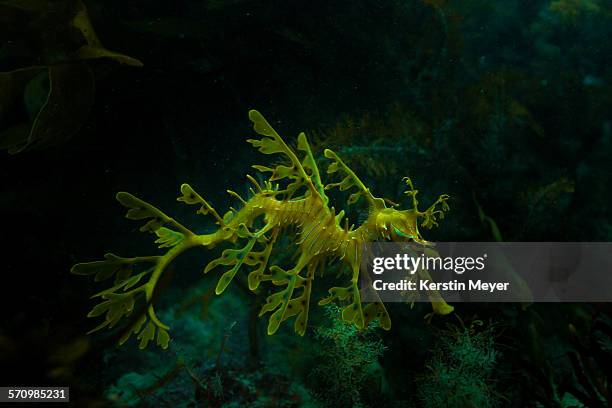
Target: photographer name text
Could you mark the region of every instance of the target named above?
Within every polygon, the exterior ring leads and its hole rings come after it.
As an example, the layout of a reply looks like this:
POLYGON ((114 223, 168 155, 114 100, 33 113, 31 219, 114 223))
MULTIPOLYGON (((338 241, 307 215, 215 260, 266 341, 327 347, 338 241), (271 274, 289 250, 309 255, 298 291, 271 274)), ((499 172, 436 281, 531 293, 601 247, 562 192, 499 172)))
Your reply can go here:
POLYGON ((467 291, 483 291, 492 293, 496 291, 507 291, 510 284, 509 282, 485 282, 481 280, 469 280, 466 282, 460 282, 456 280, 444 282, 435 282, 425 279, 417 282, 406 279, 396 282, 386 282, 382 280, 374 280, 372 284, 373 288, 378 291, 467 291))

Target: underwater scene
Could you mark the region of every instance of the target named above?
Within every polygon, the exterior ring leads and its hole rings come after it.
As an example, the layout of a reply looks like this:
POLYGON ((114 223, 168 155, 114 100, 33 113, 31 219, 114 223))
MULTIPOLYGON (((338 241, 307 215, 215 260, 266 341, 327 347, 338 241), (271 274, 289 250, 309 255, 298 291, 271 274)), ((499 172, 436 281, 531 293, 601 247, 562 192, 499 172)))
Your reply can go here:
MULTIPOLYGON (((334 1, 190 0, 0 0, 0 207, 4 223, 0 336, 0 406, 43 405, 84 407, 612 407, 612 303, 605 301, 452 301, 437 287, 420 301, 386 301, 366 296, 363 269, 369 246, 388 243, 417 245, 424 255, 435 253, 436 243, 612 243, 612 0, 338 0, 334 1)), ((612 276, 609 262, 593 267, 601 275, 612 276)), ((612 286, 600 285, 599 290, 612 294, 612 286)))

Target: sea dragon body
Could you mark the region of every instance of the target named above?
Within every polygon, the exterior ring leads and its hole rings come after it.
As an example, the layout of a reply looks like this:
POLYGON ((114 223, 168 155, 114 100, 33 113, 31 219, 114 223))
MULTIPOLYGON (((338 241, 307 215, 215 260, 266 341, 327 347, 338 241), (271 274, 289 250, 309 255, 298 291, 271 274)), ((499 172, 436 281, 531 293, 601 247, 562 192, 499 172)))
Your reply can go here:
MULTIPOLYGON (((260 171, 273 173, 263 186, 248 174, 247 178, 255 185, 249 200, 245 200, 232 190, 227 191, 242 203, 240 210, 231 209, 222 218, 212 206, 187 184, 181 186, 182 195, 178 200, 190 205, 199 205, 198 214, 212 214, 219 228, 211 234, 196 234, 152 205, 125 192, 117 193, 118 201, 130 209, 125 217, 136 220, 149 219, 140 230, 155 233, 160 248, 169 248, 165 255, 129 258, 107 254, 104 261, 77 264, 71 269, 74 274, 95 275, 96 281, 115 276, 115 285, 93 296, 104 300, 87 315, 91 317, 106 314, 105 321, 92 331, 114 327, 120 319, 132 313, 137 295, 145 294, 146 311, 131 321, 119 340, 120 345, 133 333, 137 335, 142 349, 155 338, 158 345, 166 349, 169 341, 168 327, 157 318, 154 308, 155 293, 160 277, 175 258, 189 248, 198 247, 212 248, 223 242, 247 241, 241 249, 225 249, 221 256, 206 265, 205 273, 219 266, 230 267, 220 277, 215 290, 218 295, 224 291, 242 267, 251 267, 247 285, 254 292, 263 281, 284 288, 270 295, 261 310, 260 316, 271 311, 267 332, 274 335, 282 322, 295 316, 295 331, 302 336, 306 331, 311 291, 315 274, 327 259, 340 259, 349 269, 351 278, 348 286, 330 288, 328 297, 320 301, 320 306, 336 300, 349 304, 342 309, 342 319, 361 329, 368 326, 371 321, 378 320, 381 327, 388 330, 392 324, 382 301, 362 306, 358 283, 363 244, 380 239, 403 241, 409 240, 426 245, 418 230, 419 219, 424 218, 420 225, 431 228, 448 208, 446 195, 441 195, 435 203, 423 212, 419 211, 415 190, 410 179, 404 178, 410 189, 405 193, 412 198, 413 209, 403 211, 387 207, 384 199, 374 197, 352 170, 330 149, 324 151, 324 156, 332 161, 327 173, 341 173, 344 177, 341 182, 323 185, 316 162, 304 133, 299 133, 297 151, 305 153, 303 160, 299 160, 294 150, 290 148, 259 112, 253 110, 248 113, 255 130, 263 138, 247 140, 264 154, 283 154, 290 164, 274 167, 252 166, 260 171), (369 210, 367 219, 357 228, 350 227, 342 209, 337 215, 325 192, 335 186, 341 190, 356 189, 348 199, 349 206, 361 198, 366 200, 369 210), (293 268, 286 270, 276 265, 268 266, 270 255, 279 235, 292 225, 295 231, 298 257, 293 268), (283 190, 273 182, 282 179, 288 180, 283 190), (135 266, 152 265, 135 275, 135 266), (135 286, 146 276, 150 276, 148 282, 135 286)), ((446 314, 453 310, 440 296, 430 296, 435 314, 446 314)))

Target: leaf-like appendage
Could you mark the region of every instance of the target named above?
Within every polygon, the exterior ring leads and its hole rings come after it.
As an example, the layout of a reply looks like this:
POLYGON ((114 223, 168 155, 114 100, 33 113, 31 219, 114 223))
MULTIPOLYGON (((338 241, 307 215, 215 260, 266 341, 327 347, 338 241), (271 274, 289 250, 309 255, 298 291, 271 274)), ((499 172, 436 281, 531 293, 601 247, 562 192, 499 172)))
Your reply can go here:
POLYGON ((248 283, 249 289, 253 291, 257 289, 261 281, 264 280, 264 272, 266 269, 271 252, 274 244, 274 240, 270 240, 270 241, 266 243, 266 247, 262 251, 254 252, 250 252, 247 256, 245 260, 245 264, 252 266, 257 266, 257 268, 249 273, 248 278, 248 283))
POLYGON ((377 302, 368 304, 363 310, 364 322, 364 327, 367 328, 372 321, 377 320, 379 321, 379 326, 385 330, 390 330, 391 326, 391 321, 387 311, 382 302, 377 302))
POLYGON ((167 332, 162 328, 157 327, 153 322, 149 321, 145 327, 136 338, 140 340, 138 348, 142 349, 146 348, 149 342, 153 340, 157 330, 157 339, 156 343, 164 349, 166 349, 170 338, 167 332))
POLYGON ((295 332, 302 336, 305 334, 307 325, 310 305, 310 300, 313 280, 319 262, 314 262, 308 265, 308 274, 306 279, 303 283, 304 290, 302 294, 299 298, 292 300, 288 307, 288 311, 285 318, 289 317, 289 311, 291 311, 291 315, 297 315, 294 325, 295 332))
POLYGON ((138 334, 141 330, 144 324, 147 320, 147 316, 144 312, 132 325, 131 327, 127 328, 117 343, 121 346, 130 338, 132 334, 138 334))
POLYGON ((351 205, 355 203, 363 196, 367 201, 369 205, 378 208, 385 208, 385 204, 383 199, 374 197, 369 190, 357 176, 339 157, 336 153, 329 149, 325 149, 324 154, 326 158, 333 160, 333 161, 328 168, 327 173, 330 174, 340 172, 344 174, 343 178, 340 182, 327 184, 323 189, 327 190, 338 187, 341 191, 345 191, 353 187, 357 188, 357 192, 351 194, 348 200, 348 204, 351 205))
MULTIPOLYGON (((194 234, 177 221, 170 217, 154 206, 126 192, 120 192, 116 194, 116 199, 124 206, 128 208, 126 218, 134 220, 149 220, 139 230, 143 232, 155 233, 166 224, 170 224, 182 234, 192 236, 194 234)), ((163 234, 168 235, 165 232, 163 234)))
POLYGON ((293 275, 276 265, 270 266, 270 274, 263 275, 261 280, 264 281, 271 280, 274 285, 278 286, 286 284, 290 280, 293 275))
POLYGON ((159 238, 154 242, 159 244, 159 248, 171 247, 175 246, 184 240, 185 236, 181 233, 164 227, 162 227, 155 231, 156 234, 159 238))
POLYGON ((167 349, 170 339, 170 337, 168 333, 165 329, 158 327, 157 330, 157 335, 156 344, 163 349, 167 349))
POLYGON ((351 300, 352 303, 342 309, 342 319, 348 323, 353 323, 359 329, 363 329, 365 326, 365 321, 360 298, 359 289, 356 283, 346 287, 334 287, 329 289, 330 295, 318 302, 320 306, 326 305, 336 300, 342 301, 351 300))
POLYGON ((146 348, 151 341, 156 337, 156 345, 163 349, 167 349, 170 339, 168 332, 163 328, 158 326, 148 319, 146 314, 143 314, 133 325, 124 332, 117 344, 122 345, 133 335, 136 335, 136 337, 139 341, 138 348, 142 349, 146 348))
POLYGON ((88 317, 96 317, 106 313, 105 320, 99 325, 87 333, 89 334, 98 331, 105 327, 112 328, 118 323, 120 319, 131 314, 133 310, 135 301, 133 293, 109 293, 102 296, 105 300, 101 303, 97 305, 89 312, 88 317))
MULTIPOLYGON (((98 317, 104 315, 104 321, 88 332, 92 333, 105 328, 112 329, 124 318, 130 316, 133 312, 135 303, 139 295, 146 299, 147 289, 151 284, 149 280, 143 284, 142 279, 153 272, 157 264, 163 257, 157 256, 129 258, 122 258, 112 254, 106 254, 104 261, 77 264, 71 269, 72 273, 80 275, 94 275, 96 280, 108 279, 115 273, 115 285, 94 295, 91 298, 98 298, 102 301, 93 307, 87 317, 98 317), (140 273, 132 275, 136 265, 153 264, 140 273)), ((140 346, 145 347, 151 339, 149 337, 150 325, 154 325, 154 334, 157 329, 157 344, 165 349, 168 345, 169 337, 165 326, 158 321, 153 311, 152 305, 147 305, 148 311, 141 316, 126 329, 119 340, 119 345, 125 343, 132 334, 136 334, 141 341, 140 346), (149 321, 148 325, 144 326, 145 321, 149 321), (146 333, 141 329, 145 327, 146 333)), ((158 231, 160 237, 169 247, 177 237, 175 232, 164 228, 158 231)))
MULTIPOLYGON (((137 295, 143 291, 144 286, 141 286, 128 292, 117 293, 122 287, 125 292, 140 281, 147 271, 133 277, 121 284, 101 292, 92 297, 99 297, 104 300, 97 305, 89 312, 88 317, 97 317, 105 314, 105 320, 87 333, 90 334, 105 328, 111 329, 115 327, 120 320, 131 315, 133 311, 137 295)), ((123 334, 119 340, 119 345, 124 344, 134 333, 140 341, 139 348, 145 348, 157 332, 157 345, 165 349, 168 345, 169 340, 169 336, 165 328, 156 323, 152 320, 147 318, 147 314, 143 313, 123 334)))
MULTIPOLYGON (((127 285, 127 280, 131 278, 134 270, 134 266, 138 264, 149 263, 155 263, 159 258, 158 256, 127 258, 117 256, 111 253, 107 253, 104 257, 106 260, 75 264, 71 269, 71 273, 78 275, 89 276, 94 275, 94 281, 98 282, 109 278, 115 274, 114 288, 123 287, 127 285)), ((145 271, 147 274, 149 271, 145 271)))
POLYGON ((104 256, 105 260, 85 263, 80 263, 73 266, 71 270, 71 273, 85 276, 94 275, 94 281, 98 282, 99 281, 105 280, 116 274, 115 284, 118 284, 124 281, 130 277, 133 271, 134 260, 132 259, 119 257, 113 254, 109 253, 104 256))
POLYGON ((302 162, 303 167, 309 174, 313 184, 326 205, 329 201, 329 198, 326 196, 324 186, 321 180, 320 173, 313 154, 306 136, 303 132, 298 135, 298 150, 306 153, 306 154, 302 162))
POLYGON ((329 304, 337 299, 341 301, 347 299, 351 292, 352 286, 347 287, 333 287, 328 290, 329 296, 319 301, 317 305, 322 306, 329 304))
POLYGON ((354 323, 358 329, 364 329, 364 322, 363 315, 360 302, 356 302, 354 301, 351 305, 345 306, 342 310, 342 317, 345 322, 350 323, 354 323))
POLYGON ((150 204, 126 192, 118 192, 115 198, 124 206, 128 208, 126 218, 133 220, 137 220, 150 219, 145 225, 140 228, 140 231, 153 233, 160 228, 166 223, 169 222, 169 217, 150 204))
POLYGON ((247 258, 257 240, 257 237, 252 237, 244 247, 240 249, 228 249, 224 250, 220 258, 215 259, 208 264, 203 272, 207 273, 212 269, 219 265, 230 266, 234 265, 232 268, 224 273, 219 280, 216 287, 215 292, 218 295, 222 293, 231 282, 236 274, 247 258))
POLYGON ((284 296, 286 292, 286 289, 275 293, 269 296, 266 300, 266 303, 262 307, 259 314, 260 317, 266 313, 275 310, 283 301, 284 296))
POLYGON ((444 194, 440 195, 436 202, 435 202, 426 210, 420 214, 424 219, 421 225, 426 228, 432 228, 438 225, 438 220, 443 219, 445 215, 445 212, 449 211, 450 208, 447 202, 450 195, 444 194), (440 209, 436 208, 440 205, 440 209))
POLYGON ((254 130, 259 134, 270 137, 274 138, 278 135, 262 115, 258 111, 254 110, 250 110, 248 114, 249 114, 249 119, 253 122, 254 126, 254 130))
POLYGON ((404 193, 410 197, 412 201, 412 205, 414 210, 419 217, 423 217, 424 219, 421 224, 423 227, 430 228, 438 225, 438 220, 444 218, 445 214, 450 208, 448 204, 449 195, 445 194, 440 195, 436 201, 426 210, 422 212, 418 210, 418 206, 419 202, 417 198, 418 190, 416 190, 410 177, 404 177, 403 181, 407 184, 408 188, 404 193), (440 205, 440 209, 436 208, 440 205))
MULTIPOLYGON (((247 141, 264 154, 283 154, 288 158, 291 165, 278 165, 274 168, 255 165, 254 167, 260 171, 272 173, 270 181, 280 180, 286 178, 292 181, 287 187, 283 192, 290 196, 303 186, 307 186, 314 195, 319 193, 310 177, 306 172, 302 164, 294 152, 258 111, 251 110, 248 115, 254 126, 254 130, 259 134, 263 136, 261 139, 248 139, 247 141)), ((300 145, 304 148, 304 142, 300 145)))
POLYGON ((294 327, 296 332, 302 336, 305 332, 307 319, 312 278, 310 276, 314 274, 314 267, 309 267, 309 278, 304 278, 292 272, 288 272, 277 266, 272 266, 270 270, 272 274, 261 280, 272 280, 273 284, 278 286, 286 284, 286 288, 273 294, 268 297, 259 314, 261 316, 266 313, 274 311, 270 317, 267 331, 269 335, 274 334, 279 328, 281 323, 291 317, 297 316, 294 327), (303 288, 304 290, 300 296, 293 298, 294 289, 303 288))
POLYGON ((177 201, 183 202, 189 205, 201 205, 197 212, 198 213, 204 215, 211 214, 215 218, 217 225, 221 225, 225 224, 215 209, 203 198, 188 184, 182 184, 180 189, 183 196, 177 198, 177 201))

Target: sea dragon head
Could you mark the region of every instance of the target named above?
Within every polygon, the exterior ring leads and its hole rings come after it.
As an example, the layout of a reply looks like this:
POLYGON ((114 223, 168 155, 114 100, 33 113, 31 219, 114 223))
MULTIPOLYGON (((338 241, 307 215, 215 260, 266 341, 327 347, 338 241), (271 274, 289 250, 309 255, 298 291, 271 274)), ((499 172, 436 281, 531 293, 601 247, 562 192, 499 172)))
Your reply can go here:
POLYGON ((403 193, 407 195, 411 198, 413 208, 406 210, 399 210, 395 208, 383 208, 378 210, 375 215, 375 220, 376 230, 379 236, 394 241, 412 241, 426 245, 431 243, 422 238, 419 231, 419 224, 426 228, 431 228, 438 225, 438 220, 444 218, 445 212, 449 210, 448 202, 449 196, 445 194, 439 196, 439 198, 426 211, 419 211, 418 206, 418 201, 416 197, 418 190, 414 189, 411 179, 405 176, 404 180, 409 189, 403 193))

